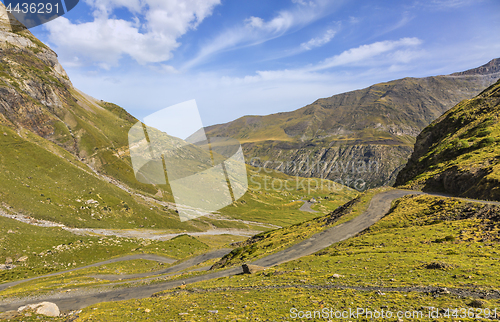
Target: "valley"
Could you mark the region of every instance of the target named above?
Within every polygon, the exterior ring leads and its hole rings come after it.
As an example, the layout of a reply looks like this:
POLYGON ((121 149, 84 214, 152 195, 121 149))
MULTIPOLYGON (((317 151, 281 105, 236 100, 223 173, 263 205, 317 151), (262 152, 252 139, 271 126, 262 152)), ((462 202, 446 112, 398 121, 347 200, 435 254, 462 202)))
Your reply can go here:
MULTIPOLYGON (((199 131, 184 140, 143 124, 123 107, 85 94, 74 86, 55 52, 20 23, 0 3, 0 321, 209 321, 345 320, 343 312, 349 312, 348 320, 367 321, 378 319, 367 312, 391 312, 390 321, 455 321, 498 320, 500 315, 500 113, 500 58, 490 57, 480 66, 445 75, 400 78, 319 99, 297 110, 266 115, 247 115, 227 123, 206 126, 206 144, 196 141, 199 131), (225 177, 216 179, 209 174, 194 183, 207 190, 220 192, 215 183, 227 184, 232 203, 212 212, 179 202, 174 196, 174 181, 219 166, 225 177), (229 168, 241 160, 227 162, 225 154, 213 149, 222 136, 240 141, 248 185, 241 180, 245 193, 237 197, 229 168), (167 153, 181 164, 174 175, 167 174, 167 153), (156 154, 154 141, 178 149, 156 154), (185 221, 180 214, 186 208, 201 215, 185 221), (159 173, 147 171, 159 165, 159 173)), ((357 47, 323 62, 338 61, 343 57, 374 49, 384 51, 403 45, 391 58, 410 53, 410 47, 423 43, 417 37, 357 47)), ((184 70, 162 65, 163 72, 185 77, 184 70)), ((254 17, 244 28, 263 28, 265 22, 254 17)), ((210 199, 202 194, 189 196, 195 200, 210 199)), ((251 77, 241 81, 247 85, 255 81, 251 77)), ((195 32, 197 24, 187 28, 195 32)))

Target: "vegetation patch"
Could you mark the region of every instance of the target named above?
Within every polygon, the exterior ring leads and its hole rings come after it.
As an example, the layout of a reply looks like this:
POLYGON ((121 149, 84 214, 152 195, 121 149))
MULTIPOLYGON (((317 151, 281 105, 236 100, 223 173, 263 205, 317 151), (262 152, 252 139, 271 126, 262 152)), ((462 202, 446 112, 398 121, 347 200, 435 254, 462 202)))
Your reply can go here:
POLYGON ((254 236, 251 239, 235 244, 240 247, 234 249, 231 253, 222 258, 220 262, 216 263, 211 269, 215 269, 237 265, 277 252, 298 243, 303 240, 330 227, 346 222, 354 218, 363 212, 367 207, 372 197, 377 193, 387 190, 389 188, 380 188, 367 191, 362 195, 338 208, 326 216, 320 216, 302 223, 262 233, 254 236))

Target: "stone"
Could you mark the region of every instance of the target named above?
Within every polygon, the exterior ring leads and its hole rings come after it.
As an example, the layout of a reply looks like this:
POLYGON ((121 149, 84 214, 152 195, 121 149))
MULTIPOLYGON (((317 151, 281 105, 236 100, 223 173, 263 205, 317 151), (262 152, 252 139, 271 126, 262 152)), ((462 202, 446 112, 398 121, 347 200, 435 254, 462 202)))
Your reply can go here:
POLYGON ((17 258, 17 262, 25 262, 28 258, 28 256, 24 255, 26 256, 23 256, 18 259, 17 258))
POLYGON ((253 274, 259 271, 266 269, 266 267, 259 266, 257 265, 247 264, 243 264, 242 267, 244 273, 247 274, 253 274))
POLYGON ((8 270, 12 269, 16 267, 16 265, 8 264, 0 264, 0 270, 8 270))
POLYGON ((338 274, 334 274, 330 277, 333 278, 337 279, 343 277, 343 275, 338 274))
POLYGON ((437 290, 437 293, 442 294, 450 294, 450 292, 451 291, 447 290, 447 288, 441 288, 437 290))
POLYGON ((468 303, 468 306, 476 308, 483 308, 485 307, 487 303, 486 302, 479 299, 475 299, 468 303))
POLYGON ((36 314, 44 315, 46 316, 53 317, 57 317, 60 315, 60 311, 58 307, 55 303, 49 302, 42 302, 35 304, 31 304, 24 306, 22 306, 18 308, 18 312, 21 312, 25 310, 34 310, 36 314))
POLYGON ((7 312, 0 313, 0 320, 10 320, 18 317, 22 315, 18 313, 20 312, 14 311, 5 311, 7 312))
POLYGON ((6 265, 12 264, 13 262, 12 258, 10 257, 6 257, 5 262, 6 265))

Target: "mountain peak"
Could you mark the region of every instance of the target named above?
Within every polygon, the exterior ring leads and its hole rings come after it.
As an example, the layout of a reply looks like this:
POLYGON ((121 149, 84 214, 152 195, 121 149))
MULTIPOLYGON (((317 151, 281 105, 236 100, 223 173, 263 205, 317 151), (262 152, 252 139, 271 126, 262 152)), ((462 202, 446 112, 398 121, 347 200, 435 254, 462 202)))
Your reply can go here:
POLYGON ((15 32, 28 29, 11 14, 7 12, 6 8, 3 3, 0 2, 0 31, 15 32))
POLYGON ((493 59, 487 63, 479 67, 471 69, 461 72, 457 72, 450 75, 451 76, 456 76, 477 75, 487 75, 491 74, 498 73, 500 72, 500 58, 497 58, 493 59))

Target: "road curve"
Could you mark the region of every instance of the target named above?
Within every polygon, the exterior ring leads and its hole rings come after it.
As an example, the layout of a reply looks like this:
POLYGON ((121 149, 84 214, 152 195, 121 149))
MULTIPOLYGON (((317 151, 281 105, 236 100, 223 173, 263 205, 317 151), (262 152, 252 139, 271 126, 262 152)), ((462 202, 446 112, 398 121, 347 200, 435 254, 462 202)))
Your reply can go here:
POLYGON ((2 284, 0 284, 0 291, 12 286, 22 283, 42 278, 55 276, 75 271, 93 267, 97 267, 103 265, 117 262, 124 261, 139 259, 152 260, 164 263, 171 264, 177 261, 177 260, 169 257, 151 254, 135 254, 121 257, 115 258, 100 262, 76 268, 58 272, 35 277, 2 284))
MULTIPOLYGON (((253 262, 252 264, 269 267, 312 254, 333 244, 351 237, 355 235, 374 224, 379 220, 389 211, 392 201, 403 196, 411 194, 424 194, 417 191, 394 190, 390 190, 376 195, 372 198, 366 211, 355 218, 347 222, 337 226, 332 227, 280 252, 264 257, 253 262)), ((61 298, 39 298, 37 302, 48 301, 57 304, 62 311, 80 309, 96 303, 149 297, 153 294, 160 291, 177 287, 183 284, 188 284, 212 279, 240 274, 243 272, 241 266, 189 278, 149 285, 120 289, 99 293, 78 295, 61 298)), ((20 306, 31 303, 25 301, 0 305, 0 311, 15 310, 20 306)))
POLYGON ((318 212, 314 210, 310 207, 315 204, 314 203, 307 200, 299 200, 304 202, 304 204, 298 209, 301 211, 309 212, 314 213, 318 212))

